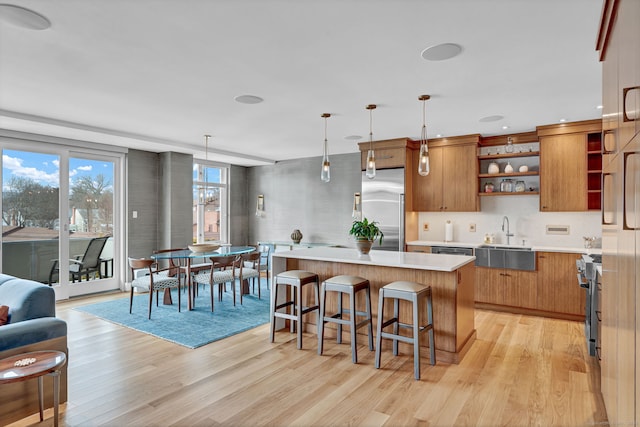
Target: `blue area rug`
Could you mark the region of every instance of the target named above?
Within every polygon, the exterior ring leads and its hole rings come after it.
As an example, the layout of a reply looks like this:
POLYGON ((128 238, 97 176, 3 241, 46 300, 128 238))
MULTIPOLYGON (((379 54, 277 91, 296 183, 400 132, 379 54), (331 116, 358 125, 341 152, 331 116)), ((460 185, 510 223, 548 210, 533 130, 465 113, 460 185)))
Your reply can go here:
MULTIPOLYGON (((132 314, 129 314, 129 298, 120 298, 115 300, 77 307, 76 310, 91 314, 108 321, 155 336, 162 339, 190 348, 196 348, 250 329, 269 322, 269 292, 266 288, 266 280, 262 279, 261 284, 262 299, 258 299, 257 294, 243 295, 243 305, 240 305, 239 296, 236 291, 236 306, 233 305, 233 297, 230 289, 223 293, 223 300, 219 302, 216 295, 214 302, 214 313, 211 312, 209 287, 199 289, 199 294, 196 298, 195 309, 188 312, 186 292, 181 295, 181 313, 177 309, 177 290, 172 290, 173 305, 162 305, 163 294, 161 291, 159 307, 155 305, 155 294, 150 321, 148 317, 148 294, 134 295, 132 314)), ((213 290, 217 295, 217 286, 213 290)))

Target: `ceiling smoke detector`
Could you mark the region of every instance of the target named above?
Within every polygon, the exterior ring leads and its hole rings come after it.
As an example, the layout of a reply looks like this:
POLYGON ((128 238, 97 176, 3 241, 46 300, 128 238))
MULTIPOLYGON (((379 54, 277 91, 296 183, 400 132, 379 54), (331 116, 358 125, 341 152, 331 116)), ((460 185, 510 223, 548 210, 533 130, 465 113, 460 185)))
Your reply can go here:
POLYGON ((460 45, 452 43, 444 43, 437 45, 431 46, 427 48, 422 51, 421 55, 425 60, 434 61, 440 61, 450 59, 460 54, 463 48, 460 45))
POLYGON ((490 115, 492 116, 487 116, 480 119, 479 122, 492 122, 499 121, 505 118, 501 115, 490 115))
POLYGON ((252 95, 239 95, 234 98, 235 101, 239 103, 248 104, 256 104, 260 103, 264 101, 264 99, 260 97, 252 95))
POLYGON ((34 30, 44 30, 51 27, 51 22, 44 16, 32 10, 19 6, 8 4, 0 4, 0 21, 2 21, 22 28, 34 30))

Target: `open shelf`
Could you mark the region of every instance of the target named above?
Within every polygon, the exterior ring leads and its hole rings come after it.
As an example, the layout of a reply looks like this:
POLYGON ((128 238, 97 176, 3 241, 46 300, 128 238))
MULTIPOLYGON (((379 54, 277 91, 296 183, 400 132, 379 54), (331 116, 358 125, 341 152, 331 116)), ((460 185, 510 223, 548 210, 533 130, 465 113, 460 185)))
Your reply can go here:
POLYGON ((535 195, 539 195, 539 191, 526 191, 524 192, 481 192, 480 191, 479 196, 485 196, 489 197, 498 196, 516 196, 535 195))
POLYGON ((539 151, 533 151, 531 152, 506 153, 500 154, 487 154, 479 155, 478 158, 479 160, 496 159, 514 158, 523 157, 530 157, 539 156, 539 151))
POLYGON ((529 176, 538 176, 540 172, 536 171, 529 171, 527 172, 522 172, 502 173, 490 174, 486 173, 477 175, 481 178, 495 178, 508 177, 529 176))

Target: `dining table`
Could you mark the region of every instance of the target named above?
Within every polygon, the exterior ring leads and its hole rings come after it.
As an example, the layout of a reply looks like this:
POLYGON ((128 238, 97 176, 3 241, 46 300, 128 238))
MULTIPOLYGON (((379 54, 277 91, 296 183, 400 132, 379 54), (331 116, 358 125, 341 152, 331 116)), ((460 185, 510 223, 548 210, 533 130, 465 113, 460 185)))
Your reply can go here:
MULTIPOLYGON (((186 267, 185 271, 188 290, 188 310, 192 310, 195 303, 195 286, 192 287, 191 276, 192 261, 195 259, 208 259, 233 255, 239 255, 249 253, 257 249, 252 246, 232 246, 224 245, 213 251, 193 251, 189 249, 183 249, 172 251, 162 252, 151 255, 151 258, 157 261, 162 260, 180 259, 185 261, 186 267)), ((172 304, 170 292, 170 289, 165 289, 164 304, 172 304)))

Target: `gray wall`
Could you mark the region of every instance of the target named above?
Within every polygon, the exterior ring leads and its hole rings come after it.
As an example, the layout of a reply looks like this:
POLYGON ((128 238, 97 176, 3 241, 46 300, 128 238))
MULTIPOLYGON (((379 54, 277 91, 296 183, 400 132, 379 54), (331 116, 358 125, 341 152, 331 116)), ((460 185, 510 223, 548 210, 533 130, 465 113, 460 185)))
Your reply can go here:
MULTIPOLYGON (((238 166, 231 166, 229 179, 230 197, 230 243, 237 245, 253 244, 260 240, 289 241, 291 232, 297 227, 303 234, 303 242, 331 243, 353 247, 348 231, 353 220, 351 216, 354 193, 361 191, 360 153, 330 156, 332 181, 324 184, 320 179, 320 157, 279 162, 274 165, 247 168, 238 166), (256 198, 259 193, 265 196, 265 215, 261 219, 255 216, 256 198)), ((192 207, 192 156, 178 153, 153 153, 130 149, 128 156, 128 182, 127 186, 128 210, 128 230, 127 241, 129 257, 146 257, 155 249, 185 246, 191 242, 192 207), (134 210, 138 212, 138 219, 131 218, 134 210)))
POLYGON ((155 153, 136 150, 129 150, 127 157, 128 176, 127 187, 127 249, 129 257, 148 257, 154 250, 175 247, 185 247, 192 242, 192 156, 178 153, 155 153), (133 218, 133 211, 137 211, 137 218, 133 218))
POLYGON ((128 178, 126 187, 127 191, 127 238, 126 243, 129 257, 147 257, 157 248, 159 202, 158 204, 158 192, 160 185, 158 178, 158 171, 159 165, 157 153, 135 150, 128 150, 127 158, 128 178), (138 218, 132 218, 132 211, 137 211, 138 218))
POLYGON ((303 235, 302 242, 330 243, 348 246, 355 246, 347 233, 352 223, 353 193, 361 191, 360 152, 330 156, 331 168, 331 182, 325 183, 320 180, 320 171, 321 157, 308 158, 279 162, 273 165, 248 168, 248 187, 247 202, 249 243, 260 241, 290 241, 290 235, 294 229, 299 229, 303 235), (265 215, 260 218, 255 216, 257 194, 263 194, 265 215))
POLYGON ((249 168, 238 166, 231 166, 230 171, 229 183, 230 193, 229 219, 230 223, 229 238, 229 242, 234 245, 246 245, 250 243, 249 238, 249 221, 250 207, 248 203, 248 182, 247 178, 249 168))
POLYGON ((171 152, 159 153, 159 180, 161 184, 159 195, 160 210, 159 215, 158 242, 160 248, 183 248, 193 242, 193 212, 192 208, 193 180, 193 155, 171 152))

